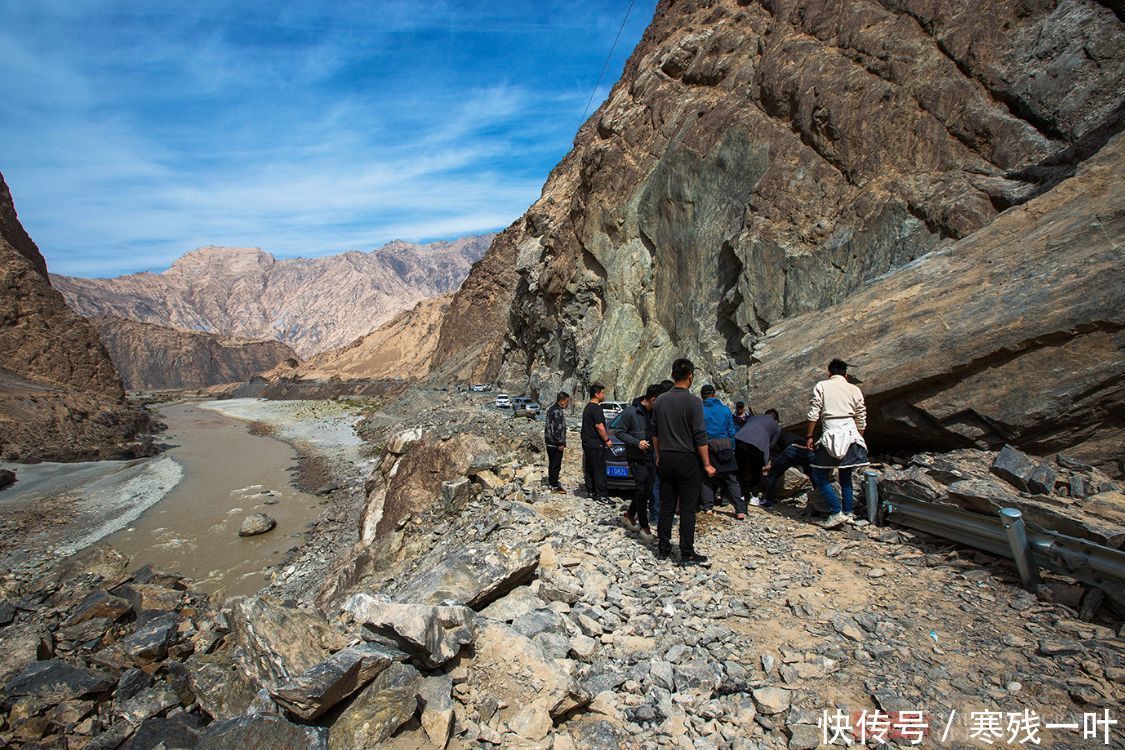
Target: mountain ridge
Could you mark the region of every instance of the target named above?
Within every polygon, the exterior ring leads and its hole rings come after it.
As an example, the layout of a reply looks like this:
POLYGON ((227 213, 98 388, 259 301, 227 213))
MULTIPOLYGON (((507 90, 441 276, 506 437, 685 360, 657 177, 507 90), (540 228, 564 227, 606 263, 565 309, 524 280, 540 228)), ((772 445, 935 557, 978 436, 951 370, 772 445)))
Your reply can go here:
POLYGON ((161 273, 141 272, 101 280, 55 275, 51 278, 72 307, 85 317, 113 317, 170 327, 262 340, 277 339, 303 357, 342 346, 373 330, 423 299, 448 293, 458 288, 493 236, 487 234, 421 245, 396 240, 374 250, 308 258, 278 258, 259 248, 201 247, 184 254, 161 273))

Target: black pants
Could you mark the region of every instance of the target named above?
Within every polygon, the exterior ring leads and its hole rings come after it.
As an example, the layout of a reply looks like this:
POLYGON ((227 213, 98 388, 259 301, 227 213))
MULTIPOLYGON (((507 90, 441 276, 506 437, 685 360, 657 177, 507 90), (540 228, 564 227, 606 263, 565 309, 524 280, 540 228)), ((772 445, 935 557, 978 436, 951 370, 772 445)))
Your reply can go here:
POLYGON ((658 533, 658 551, 666 553, 671 551, 671 528, 677 508, 679 513, 679 544, 682 557, 695 554, 694 543, 696 516, 701 488, 703 471, 697 454, 682 452, 666 452, 661 455, 659 470, 661 485, 660 497, 661 503, 658 533))
POLYGON ((652 499, 655 480, 655 465, 652 459, 643 457, 639 458, 629 457, 629 463, 631 472, 636 480, 634 495, 628 510, 629 516, 633 519, 643 528, 649 528, 648 507, 652 499))
POLYGON ((710 478, 703 475, 701 489, 701 509, 705 511, 713 510, 718 492, 722 490, 734 505, 736 513, 746 514, 747 506, 740 485, 737 472, 721 472, 710 478))
POLYGON ((546 448, 548 459, 548 485, 552 488, 556 488, 560 487, 559 478, 563 458, 564 446, 547 446, 546 448))
POLYGON ((755 446, 736 440, 736 456, 739 468, 742 475, 742 488, 744 493, 753 494, 757 489, 762 479, 763 469, 766 462, 761 450, 755 446))
POLYGON ((607 498, 607 481, 605 451, 604 446, 600 444, 596 445, 583 444, 583 460, 585 487, 590 498, 607 498))

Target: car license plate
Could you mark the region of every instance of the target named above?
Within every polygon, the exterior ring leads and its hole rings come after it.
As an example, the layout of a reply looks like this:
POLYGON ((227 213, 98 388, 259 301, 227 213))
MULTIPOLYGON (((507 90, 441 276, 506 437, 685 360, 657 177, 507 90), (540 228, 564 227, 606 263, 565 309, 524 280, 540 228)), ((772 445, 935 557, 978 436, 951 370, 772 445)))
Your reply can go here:
POLYGON ((614 477, 629 477, 629 472, 628 467, 622 466, 607 466, 607 475, 614 477))

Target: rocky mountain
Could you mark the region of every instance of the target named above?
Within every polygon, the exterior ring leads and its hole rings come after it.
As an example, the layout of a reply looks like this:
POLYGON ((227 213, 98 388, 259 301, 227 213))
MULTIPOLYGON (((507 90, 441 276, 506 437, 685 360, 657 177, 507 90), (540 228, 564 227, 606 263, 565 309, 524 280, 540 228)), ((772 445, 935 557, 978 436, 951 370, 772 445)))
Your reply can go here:
POLYGON ((298 361, 292 349, 278 341, 256 341, 226 337, 215 334, 171 328, 115 318, 93 318, 92 322, 118 371, 126 388, 130 390, 160 390, 209 387, 213 385, 245 381, 255 374, 272 368, 288 360, 294 364, 298 361))
POLYGON ((17 461, 72 460, 137 454, 145 449, 132 441, 136 434, 149 428, 146 413, 127 404, 122 384, 93 327, 67 307, 62 295, 50 285, 44 258, 19 221, 9 189, 0 174, 0 353, 0 457, 17 461))
POLYGON ((323 352, 296 366, 284 362, 265 375, 268 379, 282 378, 312 380, 375 380, 390 379, 417 380, 429 374, 431 357, 436 346, 442 320, 447 312, 453 295, 449 294, 424 300, 368 334, 341 348, 323 352))
POLYGON ((138 273, 103 280, 53 276, 54 283, 74 309, 85 317, 112 317, 257 340, 275 339, 288 345, 302 357, 346 345, 423 299, 455 291, 492 240, 491 234, 423 245, 395 241, 369 253, 353 252, 316 258, 277 259, 260 249, 205 247, 186 254, 161 273, 138 273))
MULTIPOLYGON (((1121 241, 1121 151, 1112 139, 1122 124, 1125 25, 1108 5, 1088 0, 970 4, 913 0, 664 0, 608 99, 579 132, 573 149, 552 172, 538 201, 497 239, 454 298, 434 357, 441 379, 493 379, 544 392, 599 379, 622 398, 665 376, 674 357, 691 356, 706 379, 731 396, 752 393, 756 407, 780 404, 791 422, 800 418, 798 405, 832 354, 852 361, 868 389, 884 394, 871 438, 889 449, 909 433, 923 446, 995 448, 1006 439, 1032 450, 1096 445, 1121 425, 1121 394, 1101 377, 1120 360, 1122 277, 1104 265, 1121 241), (998 375, 1016 350, 1052 359, 1040 378, 998 375), (1082 279, 1095 279, 1100 308, 1078 294, 1082 279), (871 307, 895 292, 912 295, 874 315, 871 307), (1073 176, 1096 153, 1101 165, 1073 176)), ((1004 372, 1031 366, 1034 357, 1009 365, 1004 372)))

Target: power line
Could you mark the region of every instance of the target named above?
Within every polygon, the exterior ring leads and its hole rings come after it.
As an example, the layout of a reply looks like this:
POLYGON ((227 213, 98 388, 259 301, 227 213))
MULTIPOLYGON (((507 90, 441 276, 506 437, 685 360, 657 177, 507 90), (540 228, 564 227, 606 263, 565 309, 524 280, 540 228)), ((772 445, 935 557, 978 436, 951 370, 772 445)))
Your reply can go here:
POLYGON ((596 83, 585 108, 580 122, 579 127, 585 122, 590 107, 606 71, 613 54, 635 2, 635 0, 630 0, 625 16, 620 26, 612 46, 599 75, 596 83))

